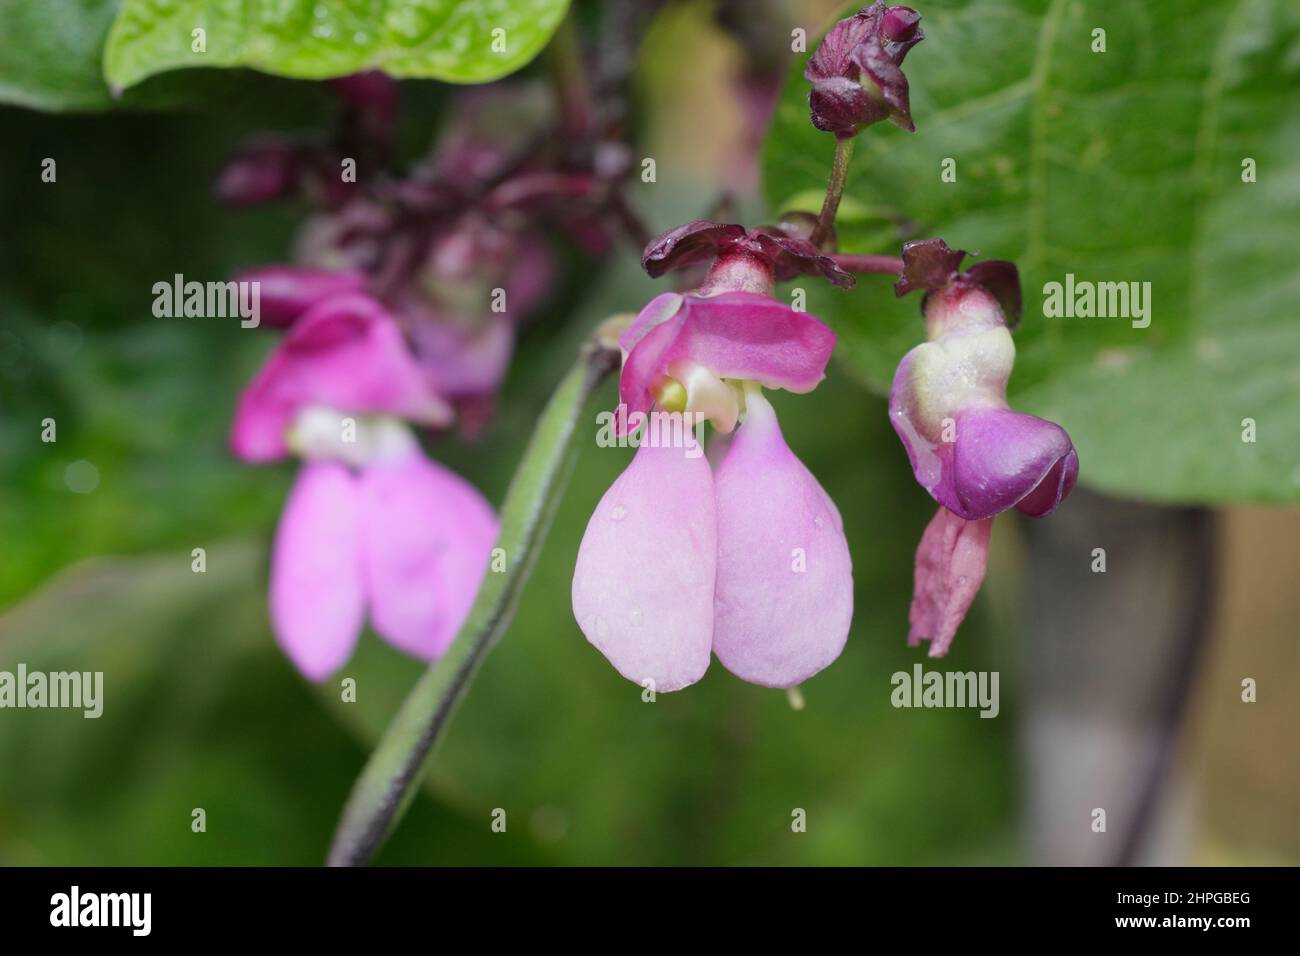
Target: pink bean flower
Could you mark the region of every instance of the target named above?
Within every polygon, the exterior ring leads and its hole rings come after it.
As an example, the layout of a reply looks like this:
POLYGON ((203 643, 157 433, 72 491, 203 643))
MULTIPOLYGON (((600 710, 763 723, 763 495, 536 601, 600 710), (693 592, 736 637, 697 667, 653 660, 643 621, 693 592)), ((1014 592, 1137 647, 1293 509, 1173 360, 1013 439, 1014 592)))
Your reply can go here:
POLYGON ((957 270, 966 254, 937 239, 909 243, 903 247, 904 274, 895 287, 899 295, 920 287, 928 290, 922 304, 928 341, 912 349, 898 366, 890 394, 890 419, 906 450, 917 480, 941 506, 923 535, 916 557, 914 593, 910 614, 909 646, 930 640, 930 657, 944 656, 985 575, 992 517, 1012 507, 1033 518, 1048 515, 1068 496, 1078 478, 1079 458, 1066 431, 1055 423, 1011 410, 1005 392, 1016 354, 1010 332, 1020 316, 1020 291, 1016 266, 1006 261, 984 261, 961 273, 957 270))
POLYGON ((700 680, 715 654, 726 668, 746 681, 769 687, 794 687, 836 660, 845 643, 852 615, 853 594, 851 562, 839 512, 819 483, 788 447, 763 388, 809 393, 820 382, 835 342, 834 333, 819 320, 770 297, 775 274, 795 264, 814 271, 830 268, 805 243, 708 223, 691 223, 666 235, 647 249, 646 266, 653 276, 672 266, 717 257, 702 288, 693 293, 664 293, 650 302, 619 340, 625 355, 620 381, 619 431, 631 432, 647 418, 635 458, 597 504, 579 549, 572 586, 573 613, 587 638, 626 678, 659 691, 677 690, 700 680), (706 458, 688 426, 693 420, 707 420, 718 433, 706 458), (654 427, 662 414, 688 416, 686 428, 654 427))
POLYGON ((231 438, 234 454, 253 463, 273 462, 295 453, 304 461, 282 514, 275 538, 270 581, 270 612, 276 640, 301 672, 311 680, 322 681, 349 660, 367 614, 375 631, 397 649, 428 661, 439 656, 455 636, 478 590, 497 532, 497 518, 483 497, 463 479, 427 458, 407 422, 445 426, 452 416, 448 404, 431 390, 392 319, 380 304, 364 294, 344 291, 326 295, 303 310, 239 401, 231 438))

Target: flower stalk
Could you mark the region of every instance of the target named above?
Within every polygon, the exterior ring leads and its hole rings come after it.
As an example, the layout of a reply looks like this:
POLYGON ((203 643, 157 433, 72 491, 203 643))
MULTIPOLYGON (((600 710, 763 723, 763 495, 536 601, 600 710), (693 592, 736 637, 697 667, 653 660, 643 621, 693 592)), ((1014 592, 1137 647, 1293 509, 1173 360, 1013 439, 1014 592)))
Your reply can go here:
POLYGON ((834 225, 839 206, 847 183, 847 173, 853 150, 854 138, 850 136, 836 138, 836 144, 826 193, 816 225, 809 239, 814 246, 820 248, 834 235, 834 225))
POLYGON ((561 382, 543 412, 509 488, 501 510, 501 530, 494 555, 504 554, 504 570, 488 572, 465 622, 443 656, 430 665, 413 688, 369 758, 345 806, 326 862, 333 866, 355 866, 369 862, 405 812, 429 756, 482 661, 509 624, 567 480, 573 461, 573 434, 588 399, 618 365, 620 355, 613 335, 602 325, 584 348, 581 356, 561 382))

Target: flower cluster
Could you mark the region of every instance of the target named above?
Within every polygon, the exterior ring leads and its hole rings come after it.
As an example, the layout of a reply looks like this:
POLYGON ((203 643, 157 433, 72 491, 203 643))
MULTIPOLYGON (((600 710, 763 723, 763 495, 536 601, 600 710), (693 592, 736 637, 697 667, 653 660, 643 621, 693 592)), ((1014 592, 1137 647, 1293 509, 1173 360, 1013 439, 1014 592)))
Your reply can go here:
POLYGON ((558 267, 545 236, 556 227, 593 256, 607 252, 624 218, 618 186, 631 165, 626 149, 587 130, 568 130, 583 149, 551 150, 547 104, 529 87, 469 91, 458 98, 452 120, 431 157, 400 177, 387 168, 397 109, 397 84, 379 72, 330 81, 344 108, 338 130, 330 139, 259 137, 230 160, 217 181, 217 198, 240 207, 296 195, 316 209, 299 233, 294 263, 248 268, 236 278, 259 284, 264 324, 286 334, 240 400, 232 437, 233 452, 250 463, 273 462, 294 454, 304 461, 276 533, 270 584, 271 615, 276 638, 306 677, 321 680, 347 660, 368 611, 373 629, 397 648, 428 660, 438 657, 454 637, 478 589, 497 530, 497 518, 477 490, 426 456, 414 428, 442 431, 455 424, 472 436, 484 425, 510 361, 519 325, 545 297, 558 267), (349 161, 362 168, 356 177, 339 174, 349 161))

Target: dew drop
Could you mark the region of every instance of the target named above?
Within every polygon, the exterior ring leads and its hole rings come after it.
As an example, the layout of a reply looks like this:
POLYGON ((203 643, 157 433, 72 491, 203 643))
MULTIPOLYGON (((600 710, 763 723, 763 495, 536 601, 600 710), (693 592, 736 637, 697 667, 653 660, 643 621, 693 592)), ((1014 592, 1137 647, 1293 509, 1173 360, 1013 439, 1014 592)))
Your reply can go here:
POLYGON ((644 622, 644 614, 642 609, 633 607, 629 613, 629 620, 632 625, 637 626, 641 626, 644 622))
POLYGON ((967 577, 963 575, 959 577, 957 582, 958 586, 964 586, 967 582, 967 577))
POLYGON ((610 519, 613 521, 622 521, 627 515, 627 509, 621 505, 615 505, 610 512, 610 519))

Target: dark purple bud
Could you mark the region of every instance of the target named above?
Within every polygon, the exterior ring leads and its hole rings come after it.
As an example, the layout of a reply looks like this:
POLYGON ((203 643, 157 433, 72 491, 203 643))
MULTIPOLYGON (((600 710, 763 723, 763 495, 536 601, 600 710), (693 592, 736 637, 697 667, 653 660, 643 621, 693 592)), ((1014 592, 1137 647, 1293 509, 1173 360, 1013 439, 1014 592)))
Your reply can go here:
POLYGON ((919 26, 920 15, 908 7, 885 7, 884 2, 878 2, 839 22, 827 34, 805 67, 804 76, 813 86, 809 99, 812 121, 816 127, 842 137, 852 136, 868 125, 887 118, 908 131, 914 129, 910 116, 908 83, 900 67, 908 51, 925 37, 919 26))
POLYGON ((286 141, 275 139, 264 139, 246 145, 229 160, 219 174, 214 191, 218 201, 234 206, 245 206, 259 204, 283 197, 296 187, 300 165, 298 149, 286 141))
POLYGON ((356 272, 331 270, 297 266, 275 265, 255 268, 241 272, 235 278, 238 282, 258 282, 261 319, 263 325, 278 328, 287 328, 310 307, 323 300, 339 294, 365 291, 366 277, 356 272))

